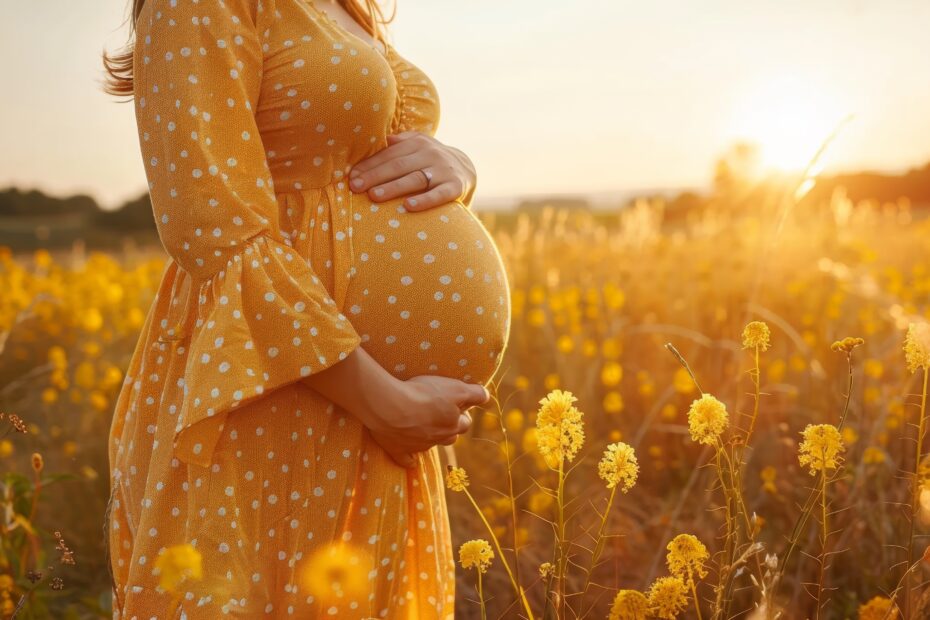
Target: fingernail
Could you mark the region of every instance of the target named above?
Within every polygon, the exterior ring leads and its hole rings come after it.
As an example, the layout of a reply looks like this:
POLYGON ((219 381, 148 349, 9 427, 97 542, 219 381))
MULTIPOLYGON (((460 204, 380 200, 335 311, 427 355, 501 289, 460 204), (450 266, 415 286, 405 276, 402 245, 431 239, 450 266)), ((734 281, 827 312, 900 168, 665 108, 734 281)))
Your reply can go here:
MULTIPOLYGON (((358 188, 362 187, 363 181, 363 180, 359 178, 354 178, 351 182, 352 186, 358 188)), ((351 173, 350 176, 352 176, 351 173)))
POLYGON ((409 200, 408 198, 408 204, 411 206, 416 206, 417 202, 418 201, 414 198, 410 198, 409 200))
POLYGON ((382 188, 376 188, 374 191, 375 195, 380 196, 382 196, 384 193, 384 189, 382 188))

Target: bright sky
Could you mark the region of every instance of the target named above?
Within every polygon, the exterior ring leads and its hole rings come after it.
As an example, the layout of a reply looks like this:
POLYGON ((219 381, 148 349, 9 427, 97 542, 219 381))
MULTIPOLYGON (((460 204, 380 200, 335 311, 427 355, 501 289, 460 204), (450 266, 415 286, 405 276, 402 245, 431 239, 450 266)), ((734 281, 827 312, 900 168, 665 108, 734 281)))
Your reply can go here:
MULTIPOLYGON (((443 112, 437 138, 466 152, 476 164, 480 178, 475 200, 518 194, 570 193, 705 185, 715 160, 738 137, 759 139, 772 165, 798 165, 846 114, 856 114, 829 152, 825 170, 901 170, 930 161, 930 3, 925 0, 573 0, 399 0, 392 40, 401 54, 427 72, 438 88, 443 112)), ((115 49, 126 40, 127 0, 52 0, 17 2, 5 2, 0 31, 0 186, 40 187, 54 194, 90 193, 108 208, 141 193, 146 187, 131 105, 117 103, 99 90, 101 48, 115 49)))

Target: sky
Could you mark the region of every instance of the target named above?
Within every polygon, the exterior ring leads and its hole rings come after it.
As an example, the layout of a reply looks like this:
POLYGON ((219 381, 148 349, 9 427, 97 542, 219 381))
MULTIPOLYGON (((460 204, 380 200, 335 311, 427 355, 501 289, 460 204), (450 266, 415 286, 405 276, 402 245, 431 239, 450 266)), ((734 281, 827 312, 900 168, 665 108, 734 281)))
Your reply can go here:
MULTIPOLYGON (((902 171, 930 160, 930 1, 920 0, 397 0, 396 18, 389 28, 397 52, 426 72, 437 86, 442 113, 436 138, 465 152, 477 166, 476 205, 515 196, 617 192, 662 188, 704 187, 709 182, 714 162, 737 140, 753 140, 762 148, 763 160, 773 167, 792 168, 805 161, 844 118, 849 118, 823 158, 825 172, 865 170, 902 171)), ((122 47, 128 34, 128 0, 0 0, 4 15, 0 33, 0 187, 39 188, 54 195, 90 194, 108 209, 136 197, 146 189, 132 106, 102 93, 101 51, 122 47)), ((382 5, 389 15, 395 0, 382 5)))

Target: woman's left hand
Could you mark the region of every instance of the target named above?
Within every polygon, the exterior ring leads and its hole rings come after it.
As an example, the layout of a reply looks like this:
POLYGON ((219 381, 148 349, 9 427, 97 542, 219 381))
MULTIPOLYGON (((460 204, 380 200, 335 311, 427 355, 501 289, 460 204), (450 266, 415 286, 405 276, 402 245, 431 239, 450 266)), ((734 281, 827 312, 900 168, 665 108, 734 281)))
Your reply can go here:
POLYGON ((365 191, 372 202, 380 202, 403 196, 408 196, 403 206, 410 211, 421 211, 457 200, 468 203, 476 185, 476 171, 468 157, 458 149, 445 145, 426 133, 415 131, 406 131, 387 136, 388 146, 353 166, 349 175, 349 187, 355 192, 365 191), (427 176, 421 170, 428 172, 432 177, 427 191, 427 176))

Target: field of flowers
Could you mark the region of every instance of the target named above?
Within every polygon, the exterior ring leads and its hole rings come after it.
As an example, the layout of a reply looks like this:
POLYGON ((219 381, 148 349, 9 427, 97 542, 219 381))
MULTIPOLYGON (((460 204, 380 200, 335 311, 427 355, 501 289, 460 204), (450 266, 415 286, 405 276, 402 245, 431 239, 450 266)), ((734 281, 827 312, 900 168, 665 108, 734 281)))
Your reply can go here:
MULTIPOLYGON (((924 445, 930 326, 930 220, 908 204, 849 203, 840 193, 824 204, 797 204, 790 189, 751 195, 721 193, 701 208, 674 214, 660 201, 642 201, 629 208, 604 213, 547 208, 517 215, 479 212, 507 262, 512 292, 511 340, 489 405, 477 411, 473 431, 454 445, 447 482, 459 568, 457 618, 798 618, 929 618, 930 457, 924 445)), ((106 442, 112 407, 166 259, 157 249, 112 255, 80 252, 18 256, 0 250, 0 461, 3 534, 0 543, 0 614, 22 618, 108 618, 110 595, 103 526, 108 494, 106 442)), ((365 581, 347 578, 339 554, 329 553, 306 585, 339 597, 365 581), (343 584, 334 587, 325 570, 343 574, 343 584)), ((167 589, 198 577, 196 555, 179 548, 162 558, 167 589)))

